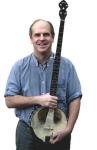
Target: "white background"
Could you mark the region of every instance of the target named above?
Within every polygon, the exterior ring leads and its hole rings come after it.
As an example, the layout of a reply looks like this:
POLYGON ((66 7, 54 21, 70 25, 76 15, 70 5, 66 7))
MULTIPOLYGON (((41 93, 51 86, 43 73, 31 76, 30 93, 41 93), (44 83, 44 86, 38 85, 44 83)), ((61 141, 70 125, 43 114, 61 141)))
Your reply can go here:
MULTIPOLYGON (((66 0, 69 6, 67 10, 67 15, 65 23, 64 33, 64 37, 62 51, 62 55, 68 58, 72 61, 75 66, 79 76, 81 82, 83 94, 81 109, 79 117, 72 134, 71 150, 92 150, 97 149, 97 137, 96 139, 97 131, 97 119, 96 115, 97 111, 97 98, 96 94, 97 86, 97 66, 96 68, 97 58, 96 54, 97 46, 96 42, 97 38, 97 4, 96 0, 66 0)), ((15 150, 15 130, 18 119, 15 117, 13 109, 8 109, 5 105, 4 96, 5 87, 7 78, 10 70, 15 61, 31 53, 33 48, 30 41, 28 34, 29 27, 34 20, 40 18, 48 20, 52 22, 55 28, 56 36, 55 42, 53 46, 53 51, 55 51, 60 19, 59 18, 59 9, 58 4, 61 0, 1 0, 0 3, 0 149, 7 150, 15 150)))

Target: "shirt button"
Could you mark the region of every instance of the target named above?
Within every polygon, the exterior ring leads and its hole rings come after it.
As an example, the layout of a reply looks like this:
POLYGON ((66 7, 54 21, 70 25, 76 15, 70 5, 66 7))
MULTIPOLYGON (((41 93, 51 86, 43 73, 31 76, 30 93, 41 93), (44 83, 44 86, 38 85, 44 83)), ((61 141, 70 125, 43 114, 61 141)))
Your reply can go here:
POLYGON ((46 82, 42 81, 42 85, 43 84, 46 82))

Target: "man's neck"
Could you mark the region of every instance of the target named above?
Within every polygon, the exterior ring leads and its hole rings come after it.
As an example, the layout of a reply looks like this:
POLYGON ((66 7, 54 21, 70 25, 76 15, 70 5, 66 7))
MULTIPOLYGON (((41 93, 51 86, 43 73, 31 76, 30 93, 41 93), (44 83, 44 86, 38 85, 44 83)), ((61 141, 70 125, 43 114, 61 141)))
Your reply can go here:
POLYGON ((34 52, 35 57, 36 57, 39 62, 39 63, 44 64, 46 63, 48 59, 51 55, 52 52, 48 53, 47 52, 45 53, 38 53, 38 54, 34 52))

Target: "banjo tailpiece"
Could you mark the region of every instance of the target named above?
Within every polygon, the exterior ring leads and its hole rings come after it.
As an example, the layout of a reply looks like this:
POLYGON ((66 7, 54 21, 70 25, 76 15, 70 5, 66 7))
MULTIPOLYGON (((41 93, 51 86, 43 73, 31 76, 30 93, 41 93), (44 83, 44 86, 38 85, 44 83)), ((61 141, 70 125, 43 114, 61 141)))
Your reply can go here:
MULTIPOLYGON (((38 138, 45 142, 51 142, 53 135, 55 132, 67 126, 67 120, 66 115, 61 109, 57 108, 54 109, 50 108, 40 108, 36 110, 36 111, 33 115, 31 122, 31 127, 32 127, 35 134, 38 138)), ((52 77, 51 81, 50 94, 51 95, 55 96, 56 95, 58 79, 60 65, 61 51, 63 37, 64 27, 65 20, 67 13, 66 9, 68 8, 68 5, 66 1, 64 0, 62 0, 59 4, 60 9, 59 13, 60 19, 60 24, 58 38, 57 44, 56 53, 54 60, 53 67, 52 77)))

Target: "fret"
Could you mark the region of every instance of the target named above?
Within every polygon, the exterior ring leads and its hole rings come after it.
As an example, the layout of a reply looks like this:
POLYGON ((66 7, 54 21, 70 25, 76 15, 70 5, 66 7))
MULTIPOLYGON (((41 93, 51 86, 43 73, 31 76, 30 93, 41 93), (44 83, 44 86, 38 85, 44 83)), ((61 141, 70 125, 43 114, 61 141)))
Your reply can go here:
POLYGON ((59 35, 62 34, 63 34, 64 26, 64 21, 60 21, 60 26, 59 31, 59 35))
POLYGON ((61 50, 58 49, 58 51, 57 49, 58 53, 56 53, 55 60, 53 61, 58 61, 56 60, 60 61, 60 57, 61 53, 60 55, 61 51, 61 50))
POLYGON ((56 95, 56 89, 54 88, 55 89, 51 89, 50 92, 51 95, 54 96, 56 95))
MULTIPOLYGON (((56 78, 53 77, 51 81, 52 82, 52 86, 53 88, 53 84, 57 84, 57 82, 56 78)), ((58 78, 58 77, 57 76, 57 78, 58 78)))
POLYGON ((60 60, 61 51, 58 47, 57 49, 57 52, 55 57, 55 61, 56 59, 60 60))
MULTIPOLYGON (((58 40, 58 42, 63 42, 62 41, 62 37, 59 37, 58 40)), ((60 43, 58 43, 58 44, 59 44, 60 43)))
POLYGON ((51 81, 52 87, 56 87, 54 86, 57 85, 58 76, 57 74, 56 79, 54 76, 54 79, 53 77, 51 81))
POLYGON ((55 69, 55 67, 53 71, 52 79, 56 78, 57 75, 58 77, 59 71, 59 67, 55 69))
POLYGON ((60 49, 61 49, 62 40, 60 40, 57 46, 59 50, 60 49))
POLYGON ((58 43, 57 47, 57 51, 60 52, 61 51, 62 43, 58 43))
POLYGON ((61 38, 62 38, 64 29, 62 28, 60 32, 59 30, 59 35, 58 39, 61 38))
POLYGON ((59 42, 57 45, 57 48, 60 49, 61 49, 61 44, 63 43, 59 42))
POLYGON ((60 60, 61 59, 55 59, 54 66, 56 69, 58 67, 60 60))
POLYGON ((57 86, 57 84, 55 83, 53 83, 52 89, 56 88, 57 86))
POLYGON ((58 68, 59 67, 60 59, 56 59, 53 65, 54 68, 58 68))
POLYGON ((57 79, 58 75, 58 71, 56 72, 55 70, 54 75, 52 78, 53 79, 57 79))
POLYGON ((51 92, 55 93, 57 89, 57 85, 56 87, 52 87, 50 91, 51 92))
MULTIPOLYGON (((54 68, 53 74, 55 77, 55 79, 58 73, 59 69, 59 68, 55 69, 54 68)), ((54 79, 54 77, 51 78, 54 79)))

